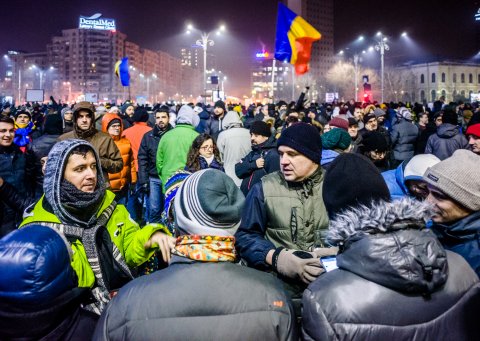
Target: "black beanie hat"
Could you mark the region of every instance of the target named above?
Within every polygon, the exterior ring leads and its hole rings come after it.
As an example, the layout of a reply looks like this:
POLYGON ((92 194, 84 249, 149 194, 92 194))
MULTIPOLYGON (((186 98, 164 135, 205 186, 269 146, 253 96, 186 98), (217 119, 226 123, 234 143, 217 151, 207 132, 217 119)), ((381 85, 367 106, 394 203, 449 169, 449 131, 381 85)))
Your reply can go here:
POLYGON ((133 122, 147 122, 149 118, 149 116, 147 110, 143 107, 137 107, 134 112, 133 118, 133 122))
POLYGON ((378 117, 373 113, 370 113, 366 114, 363 118, 363 123, 365 124, 369 123, 367 122, 374 118, 376 119, 378 117))
POLYGON ((289 147, 299 152, 314 162, 320 164, 322 149, 321 139, 317 129, 311 125, 304 123, 297 123, 284 130, 277 142, 277 147, 284 145, 289 147))
POLYGON ((250 129, 250 133, 252 134, 261 135, 266 137, 270 137, 271 135, 271 131, 269 126, 266 122, 260 121, 254 121, 251 125, 250 129))
POLYGON ((121 127, 122 125, 122 120, 121 122, 120 118, 113 118, 112 121, 111 119, 107 125, 107 131, 113 124, 117 123, 120 123, 121 127))
POLYGON ((32 116, 30 112, 26 110, 21 109, 21 110, 16 111, 15 116, 14 114, 15 119, 21 114, 23 114, 29 116, 30 121, 32 118, 32 116))
POLYGON ((379 152, 386 152, 388 148, 388 146, 386 138, 380 133, 376 131, 370 131, 366 133, 363 136, 361 147, 362 152, 378 151, 379 152))
POLYGON ((160 106, 158 110, 157 109, 156 113, 159 112, 163 112, 168 113, 170 112, 170 108, 168 106, 164 105, 160 106))
POLYGON ((372 201, 384 200, 390 202, 390 194, 387 186, 380 172, 377 168, 369 159, 362 155, 350 153, 339 154, 330 165, 324 179, 323 188, 323 200, 330 219, 343 210, 360 205, 370 205, 372 201))
POLYGON ((46 115, 44 123, 43 130, 45 134, 54 135, 59 135, 63 134, 63 120, 61 115, 59 114, 49 114, 47 115, 46 115))
POLYGON ((225 103, 223 101, 219 100, 215 102, 214 107, 214 108, 218 107, 223 109, 226 113, 227 110, 226 109, 225 103))

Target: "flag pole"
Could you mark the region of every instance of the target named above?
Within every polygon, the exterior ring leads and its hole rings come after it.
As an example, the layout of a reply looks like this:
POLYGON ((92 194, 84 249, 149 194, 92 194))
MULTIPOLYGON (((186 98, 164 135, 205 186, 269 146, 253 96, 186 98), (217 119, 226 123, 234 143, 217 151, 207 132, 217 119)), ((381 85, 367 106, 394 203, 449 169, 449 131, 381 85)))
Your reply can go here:
POLYGON ((295 67, 296 66, 292 65, 292 100, 295 100, 295 92, 294 94, 295 90, 295 67))
POLYGON ((272 65, 272 72, 271 89, 271 98, 273 104, 274 102, 274 84, 275 76, 276 60, 277 59, 273 58, 272 65))

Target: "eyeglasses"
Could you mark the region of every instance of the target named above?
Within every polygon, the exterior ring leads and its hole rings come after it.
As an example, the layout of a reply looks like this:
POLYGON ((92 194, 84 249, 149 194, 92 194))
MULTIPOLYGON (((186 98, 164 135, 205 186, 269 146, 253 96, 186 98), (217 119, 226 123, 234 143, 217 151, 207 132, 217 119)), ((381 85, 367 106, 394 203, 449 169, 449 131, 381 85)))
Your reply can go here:
POLYGON ((202 146, 204 147, 200 147, 200 149, 205 150, 213 150, 214 148, 214 146, 202 146))

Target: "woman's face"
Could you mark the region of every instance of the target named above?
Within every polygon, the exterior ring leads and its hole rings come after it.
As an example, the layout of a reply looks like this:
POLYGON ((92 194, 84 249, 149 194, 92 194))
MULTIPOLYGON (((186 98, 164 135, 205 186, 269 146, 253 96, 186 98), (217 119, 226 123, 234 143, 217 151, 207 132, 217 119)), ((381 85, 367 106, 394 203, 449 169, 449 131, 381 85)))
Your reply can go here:
POLYGON ((204 141, 200 147, 199 154, 200 152, 200 155, 206 158, 211 158, 214 152, 214 147, 213 140, 211 139, 207 139, 209 140, 204 141))

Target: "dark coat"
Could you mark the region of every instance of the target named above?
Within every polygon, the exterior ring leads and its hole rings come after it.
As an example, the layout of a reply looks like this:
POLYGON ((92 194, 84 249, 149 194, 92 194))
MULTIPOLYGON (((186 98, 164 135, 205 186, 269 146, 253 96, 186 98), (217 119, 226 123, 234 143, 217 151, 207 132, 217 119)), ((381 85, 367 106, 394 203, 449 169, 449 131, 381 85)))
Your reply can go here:
POLYGON ((393 154, 393 159, 402 161, 414 156, 415 145, 418 135, 418 127, 413 124, 412 122, 402 118, 399 123, 395 124, 392 128, 391 135, 393 154))
POLYGON ((436 234, 443 246, 447 249, 462 255, 478 275, 480 277, 480 212, 476 212, 450 225, 437 224, 433 224, 432 229, 436 234))
MULTIPOLYGON (((0 177, 2 177, 4 181, 12 185, 20 196, 31 196, 33 192, 33 180, 30 174, 33 174, 33 165, 30 158, 27 157, 16 145, 12 144, 10 147, 4 148, 0 148, 0 177)), ((11 231, 15 229, 22 219, 22 214, 12 209, 7 205, 5 204, 3 196, 0 200, 0 237, 2 237, 11 231)))
POLYGON ((419 129, 419 136, 418 136, 415 148, 415 154, 421 154, 425 153, 425 149, 429 138, 432 135, 436 133, 437 128, 434 122, 432 122, 427 124, 427 125, 424 130, 419 129))
POLYGON ((459 127, 448 123, 444 123, 438 127, 436 134, 430 136, 425 149, 425 153, 437 156, 441 161, 453 155, 454 151, 458 149, 468 149, 468 142, 464 135, 460 133, 459 127))
POLYGON ((274 276, 228 262, 215 263, 209 262, 193 262, 177 256, 168 268, 134 280, 119 291, 102 315, 95 332, 93 340, 175 340, 298 340, 291 303, 274 276))
POLYGON ((27 155, 33 159, 34 167, 34 174, 30 175, 34 177, 35 183, 35 196, 40 197, 43 192, 43 181, 44 177, 42 171, 41 158, 47 156, 50 150, 57 141, 58 137, 62 134, 52 135, 48 134, 44 134, 30 143, 27 148, 27 155))
POLYGON ((203 110, 202 112, 198 114, 200 121, 195 130, 200 134, 204 133, 206 129, 210 116, 210 115, 207 110, 203 110))
POLYGON ((158 173, 156 167, 156 157, 157 153, 158 145, 163 135, 167 132, 173 128, 169 123, 165 131, 160 131, 156 125, 151 131, 144 134, 143 138, 142 138, 138 153, 138 185, 141 186, 148 183, 150 177, 158 179, 159 178, 158 173))
POLYGON ((208 164, 207 160, 203 157, 202 156, 198 156, 198 158, 199 168, 197 169, 193 167, 185 166, 185 170, 191 173, 202 170, 210 168, 219 170, 220 171, 225 172, 223 165, 223 164, 214 157, 210 164, 208 164))
POLYGON ((280 158, 277 149, 276 142, 273 137, 272 137, 262 144, 252 147, 252 151, 243 158, 235 166, 235 173, 239 179, 243 179, 240 188, 246 197, 252 186, 259 182, 264 175, 280 170, 280 158), (261 157, 265 158, 265 163, 263 168, 258 168, 255 161, 261 157))
POLYGON ((216 142, 218 137, 218 136, 223 129, 223 126, 222 121, 226 114, 226 112, 225 112, 223 117, 219 119, 215 114, 211 114, 209 119, 206 122, 204 132, 205 133, 211 136, 216 142))
POLYGON ((344 247, 337 257, 338 269, 322 275, 305 290, 303 297, 303 312, 302 331, 304 340, 342 340, 347 339, 372 340, 472 340, 479 335, 477 312, 480 301, 480 284, 477 276, 463 259, 454 253, 444 250, 432 232, 422 227, 422 209, 413 200, 393 201, 393 207, 381 203, 372 208, 349 209, 337 220, 331 222, 329 240, 335 241, 344 240, 344 247))

